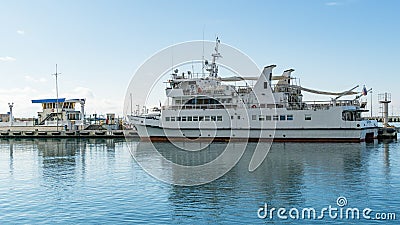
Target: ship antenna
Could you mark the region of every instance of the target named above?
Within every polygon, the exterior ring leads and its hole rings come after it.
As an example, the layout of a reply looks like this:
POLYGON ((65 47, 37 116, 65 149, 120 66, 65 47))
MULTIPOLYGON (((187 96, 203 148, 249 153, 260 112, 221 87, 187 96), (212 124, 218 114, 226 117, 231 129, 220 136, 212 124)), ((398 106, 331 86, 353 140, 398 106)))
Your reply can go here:
POLYGON ((202 40, 202 76, 204 76, 205 58, 204 55, 204 35, 205 25, 203 25, 202 40))
POLYGON ((172 52, 171 57, 171 65, 172 63, 171 70, 171 75, 175 74, 174 73, 174 54, 173 50, 174 46, 172 46, 171 51, 172 52))
POLYGON ((194 63, 192 59, 192 73, 190 79, 192 79, 194 75, 194 63))
POLYGON ((216 65, 216 61, 217 59, 222 57, 220 53, 218 52, 220 41, 218 37, 216 39, 215 53, 212 54, 212 62, 210 70, 209 68, 210 76, 211 76, 216 78, 218 75, 218 66, 216 65))

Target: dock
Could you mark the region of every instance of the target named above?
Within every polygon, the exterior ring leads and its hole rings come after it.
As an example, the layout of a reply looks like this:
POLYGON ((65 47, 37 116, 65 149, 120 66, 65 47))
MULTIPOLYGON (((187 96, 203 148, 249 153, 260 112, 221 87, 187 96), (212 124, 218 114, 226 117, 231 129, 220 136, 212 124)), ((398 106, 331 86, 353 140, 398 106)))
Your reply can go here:
POLYGON ((124 137, 133 138, 137 138, 139 137, 136 131, 132 130, 89 130, 67 131, 18 131, 14 130, 14 131, 9 130, 5 131, 4 130, 0 132, 0 138, 103 138, 107 139, 114 138, 126 138, 124 137))

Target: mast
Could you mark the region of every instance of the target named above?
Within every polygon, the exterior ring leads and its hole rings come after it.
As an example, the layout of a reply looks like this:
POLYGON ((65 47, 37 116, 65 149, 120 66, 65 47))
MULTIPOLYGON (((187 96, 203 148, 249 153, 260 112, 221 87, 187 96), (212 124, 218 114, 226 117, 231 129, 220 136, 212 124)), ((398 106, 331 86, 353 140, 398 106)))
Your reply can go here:
POLYGON ((216 61, 218 58, 222 58, 222 55, 218 52, 220 41, 218 37, 216 39, 215 53, 212 54, 212 62, 209 66, 207 61, 205 61, 205 65, 210 67, 206 69, 206 70, 210 72, 210 75, 208 76, 216 78, 218 75, 218 66, 216 65, 216 61))
POLYGON ((58 97, 59 99, 58 94, 58 75, 62 74, 60 73, 58 73, 57 70, 57 63, 56 66, 56 70, 55 74, 52 74, 55 76, 56 88, 56 114, 57 128, 56 128, 58 132, 59 120, 58 114, 59 112, 59 101, 58 97))
POLYGON ((204 55, 204 24, 203 26, 203 30, 202 45, 202 77, 204 77, 205 60, 204 55))
POLYGON ((132 97, 132 93, 130 93, 130 105, 131 117, 133 114, 133 110, 132 97))
POLYGON ((372 100, 372 89, 371 92, 370 91, 371 95, 370 109, 370 116, 372 119, 373 114, 372 111, 373 107, 372 102, 373 98, 372 100))

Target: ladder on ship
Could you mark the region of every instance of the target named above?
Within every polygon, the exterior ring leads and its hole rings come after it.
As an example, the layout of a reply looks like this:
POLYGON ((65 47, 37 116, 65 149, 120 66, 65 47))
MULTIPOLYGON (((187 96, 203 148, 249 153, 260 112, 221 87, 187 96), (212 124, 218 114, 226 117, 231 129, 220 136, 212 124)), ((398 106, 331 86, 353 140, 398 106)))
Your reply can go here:
POLYGON ((46 121, 55 116, 56 113, 51 113, 47 115, 39 124, 40 125, 44 125, 46 121))

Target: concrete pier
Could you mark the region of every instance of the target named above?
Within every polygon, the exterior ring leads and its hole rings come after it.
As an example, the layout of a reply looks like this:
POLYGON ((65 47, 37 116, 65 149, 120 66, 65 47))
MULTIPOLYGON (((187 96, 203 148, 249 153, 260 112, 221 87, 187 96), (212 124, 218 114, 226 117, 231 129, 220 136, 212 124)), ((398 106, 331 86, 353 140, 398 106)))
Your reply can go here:
POLYGON ((31 131, 33 130, 28 131, 6 130, 2 130, 0 133, 0 138, 123 138, 127 137, 132 138, 137 138, 139 137, 136 131, 132 130, 90 130, 68 131, 31 131))

